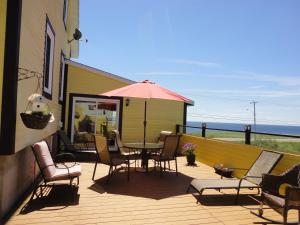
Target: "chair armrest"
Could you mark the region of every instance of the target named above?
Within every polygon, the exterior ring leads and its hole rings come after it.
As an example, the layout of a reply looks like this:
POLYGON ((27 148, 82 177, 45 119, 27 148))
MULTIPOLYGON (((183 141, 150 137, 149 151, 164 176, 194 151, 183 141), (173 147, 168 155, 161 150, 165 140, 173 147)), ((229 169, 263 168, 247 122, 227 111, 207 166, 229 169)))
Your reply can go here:
POLYGON ((263 193, 264 192, 265 192, 279 196, 279 190, 281 184, 286 183, 286 179, 282 176, 279 175, 263 174, 262 178, 262 182, 261 184, 263 193))
POLYGON ((55 158, 55 161, 60 158, 67 159, 67 161, 71 162, 75 162, 76 164, 76 160, 74 154, 70 153, 59 153, 61 154, 57 154, 55 158))
POLYGON ((287 186, 289 187, 286 187, 286 196, 285 196, 287 203, 287 205, 296 205, 296 203, 299 208, 300 204, 300 187, 291 186, 287 186))

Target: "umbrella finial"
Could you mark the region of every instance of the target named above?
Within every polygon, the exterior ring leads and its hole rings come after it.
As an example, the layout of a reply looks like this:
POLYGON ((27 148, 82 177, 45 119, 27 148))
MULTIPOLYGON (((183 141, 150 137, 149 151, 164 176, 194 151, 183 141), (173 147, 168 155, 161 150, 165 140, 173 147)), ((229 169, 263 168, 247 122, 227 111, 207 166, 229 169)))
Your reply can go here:
POLYGON ((142 82, 142 83, 146 83, 155 84, 155 83, 149 80, 145 80, 143 81, 142 82))

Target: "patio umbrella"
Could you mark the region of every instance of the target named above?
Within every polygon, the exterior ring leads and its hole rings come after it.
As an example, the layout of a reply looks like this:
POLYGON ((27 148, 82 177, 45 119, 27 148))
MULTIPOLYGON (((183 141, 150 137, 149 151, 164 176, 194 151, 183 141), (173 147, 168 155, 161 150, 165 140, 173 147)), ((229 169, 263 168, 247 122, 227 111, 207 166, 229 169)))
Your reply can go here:
POLYGON ((143 80, 145 81, 135 83, 124 87, 100 94, 105 96, 112 97, 112 96, 119 97, 127 97, 140 98, 145 99, 144 110, 144 142, 145 144, 146 136, 146 128, 147 124, 146 120, 147 116, 147 99, 161 99, 178 101, 183 102, 190 104, 193 104, 193 101, 178 94, 174 92, 164 88, 160 86, 155 83, 148 80, 143 80))

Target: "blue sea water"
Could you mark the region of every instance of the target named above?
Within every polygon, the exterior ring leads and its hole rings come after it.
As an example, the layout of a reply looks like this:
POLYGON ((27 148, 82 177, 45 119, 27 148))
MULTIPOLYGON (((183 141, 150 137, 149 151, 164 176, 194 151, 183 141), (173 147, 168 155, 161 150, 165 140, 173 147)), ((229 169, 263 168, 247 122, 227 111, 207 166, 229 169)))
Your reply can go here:
MULTIPOLYGON (((300 135, 300 126, 277 125, 271 125, 257 124, 256 126, 256 130, 254 130, 253 124, 251 129, 252 131, 269 133, 280 134, 300 135)), ((244 128, 245 124, 233 123, 224 123, 210 122, 206 122, 206 126, 209 128, 226 129, 235 130, 239 130, 244 131, 244 128)), ((188 121, 187 120, 187 125, 190 126, 194 126, 201 127, 202 122, 188 121)), ((201 132, 201 130, 192 128, 187 128, 187 133, 196 132, 201 132)))

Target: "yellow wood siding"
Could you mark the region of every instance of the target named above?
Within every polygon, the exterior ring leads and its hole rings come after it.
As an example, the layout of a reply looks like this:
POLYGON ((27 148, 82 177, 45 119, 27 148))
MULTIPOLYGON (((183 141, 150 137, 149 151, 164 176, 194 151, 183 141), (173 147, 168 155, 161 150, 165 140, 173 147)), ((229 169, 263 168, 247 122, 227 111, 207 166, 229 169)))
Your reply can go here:
POLYGON ((1 0, 0 3, 0 118, 1 116, 2 95, 2 91, 3 73, 4 53, 5 40, 5 36, 6 32, 5 33, 6 25, 6 9, 7 1, 5 0, 1 0))
MULTIPOLYGON (((250 145, 241 144, 233 143, 222 141, 199 137, 187 135, 182 135, 180 142, 180 148, 184 143, 191 142, 196 144, 196 159, 210 166, 217 164, 222 164, 227 167, 240 168, 249 168, 256 159, 260 153, 262 149, 258 147, 250 145)), ((277 174, 281 173, 297 163, 300 163, 300 156, 286 153, 285 152, 283 157, 274 169, 273 173, 277 174)), ((243 176, 245 171, 236 170, 234 175, 238 177, 243 176)))
MULTIPOLYGON (((102 93, 128 85, 128 82, 122 81, 107 77, 99 71, 98 73, 84 69, 70 63, 68 71, 68 81, 66 107, 67 105, 65 118, 68 119, 69 93, 86 94, 91 94, 93 95, 102 93)), ((183 120, 184 103, 180 102, 156 99, 147 100, 147 141, 156 141, 160 131, 163 130, 170 130, 175 132, 176 124, 182 124, 183 120)), ((126 103, 127 102, 123 101, 122 135, 122 139, 126 142, 139 141, 143 140, 144 101, 146 100, 134 98, 130 98, 130 103, 127 108, 126 103)), ((68 128, 68 121, 65 121, 65 128, 68 128)))
MULTIPOLYGON (((53 73, 52 96, 52 100, 47 100, 48 103, 56 119, 53 123, 49 124, 44 130, 34 130, 26 128, 20 118, 19 113, 24 111, 26 108, 28 96, 36 92, 37 82, 36 78, 20 81, 18 85, 17 123, 16 128, 16 151, 17 151, 55 132, 58 128, 58 121, 60 121, 61 113, 61 107, 58 103, 58 98, 61 51, 65 52, 67 44, 67 36, 63 21, 63 1, 59 0, 45 0, 41 1, 31 0, 25 0, 22 5, 22 18, 20 44, 20 51, 19 66, 31 70, 43 73, 45 38, 46 15, 47 15, 54 30, 55 34, 55 45, 54 54, 53 73)), ((41 83, 41 88, 37 92, 42 93, 42 81, 41 83)))
MULTIPOLYGON (((68 40, 72 40, 75 29, 75 28, 79 28, 79 0, 69 0, 68 3, 68 8, 67 27, 67 34, 68 40)), ((77 58, 79 55, 79 41, 73 40, 68 46, 67 44, 66 55, 69 56, 70 56, 70 52, 72 58, 77 58)), ((62 1, 64 0, 60 0, 62 1)))
POLYGON ((71 93, 96 95, 102 93, 115 89, 128 85, 128 83, 107 77, 103 74, 94 72, 69 64, 68 67, 68 76, 67 87, 66 110, 65 118, 66 118, 65 124, 65 128, 69 127, 68 126, 68 120, 67 122, 68 117, 69 109, 68 110, 69 102, 69 94, 71 93))
MULTIPOLYGON (((176 130, 176 124, 183 124, 183 119, 184 103, 180 102, 165 100, 156 99, 152 99, 147 101, 147 120, 146 140, 149 142, 157 141, 157 139, 161 130, 169 130, 175 132, 176 130)), ((144 105, 145 100, 141 99, 134 99, 130 98, 130 104, 127 108, 124 101, 123 106, 123 132, 122 136, 123 140, 127 142, 138 141, 142 141, 143 137, 144 105)))

